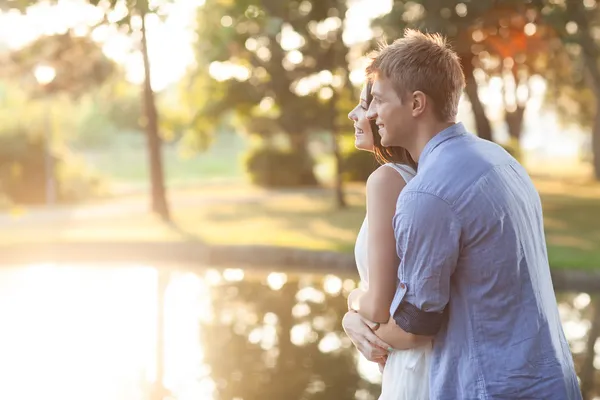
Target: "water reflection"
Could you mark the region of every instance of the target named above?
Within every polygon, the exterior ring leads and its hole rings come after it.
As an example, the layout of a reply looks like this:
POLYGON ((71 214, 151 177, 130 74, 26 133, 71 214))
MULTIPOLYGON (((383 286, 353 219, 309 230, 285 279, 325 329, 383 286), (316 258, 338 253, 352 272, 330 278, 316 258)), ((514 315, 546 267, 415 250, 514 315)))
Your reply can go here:
MULTIPOLYGON (((356 281, 331 275, 288 275, 277 272, 261 275, 238 269, 220 271, 209 269, 198 273, 170 272, 165 294, 164 365, 163 384, 177 400, 330 399, 376 399, 378 394, 379 373, 376 367, 358 356, 341 329, 341 319, 346 309, 346 296, 356 285, 356 281)), ((159 275, 155 269, 143 266, 118 268, 44 265, 0 270, 0 399, 62 399, 141 400, 150 399, 152 386, 157 374, 156 328, 159 275)), ((591 313, 591 298, 586 294, 561 294, 559 298, 561 315, 577 364, 584 360, 591 313)), ((595 368, 600 367, 600 360, 597 356, 595 368)))
POLYGON ((155 318, 154 300, 156 295, 155 274, 152 269, 132 268, 121 270, 83 269, 66 267, 37 266, 28 268, 0 270, 0 399, 7 399, 139 399, 144 398, 143 384, 152 373, 153 347, 155 333, 152 329, 155 318))
MULTIPOLYGON (((205 362, 211 366, 211 377, 215 383, 215 399, 335 399, 376 398, 378 386, 359 374, 356 364, 356 354, 340 327, 346 303, 342 279, 331 276, 324 277, 306 276, 291 278, 281 274, 272 274, 266 277, 235 282, 225 282, 212 288, 213 298, 219 298, 213 304, 214 321, 202 324, 201 335, 205 348, 205 362)), ((346 284, 346 290, 354 286, 346 284)))

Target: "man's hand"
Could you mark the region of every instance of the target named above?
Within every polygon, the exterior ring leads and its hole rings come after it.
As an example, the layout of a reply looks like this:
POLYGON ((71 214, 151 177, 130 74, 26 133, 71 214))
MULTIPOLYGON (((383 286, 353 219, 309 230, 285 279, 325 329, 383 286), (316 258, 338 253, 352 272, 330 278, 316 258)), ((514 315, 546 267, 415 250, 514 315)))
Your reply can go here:
POLYGON ((384 365, 391 347, 376 336, 372 331, 378 324, 372 322, 365 319, 357 313, 353 311, 349 311, 345 315, 342 322, 342 325, 346 333, 356 347, 366 359, 373 362, 377 362, 380 366, 384 365))

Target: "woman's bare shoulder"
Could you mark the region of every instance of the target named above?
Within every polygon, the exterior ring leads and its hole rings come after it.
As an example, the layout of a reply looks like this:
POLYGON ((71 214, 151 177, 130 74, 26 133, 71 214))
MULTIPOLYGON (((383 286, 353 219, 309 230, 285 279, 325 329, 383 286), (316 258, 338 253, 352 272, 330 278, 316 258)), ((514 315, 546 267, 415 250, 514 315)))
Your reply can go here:
POLYGON ((397 171, 390 167, 385 165, 381 165, 374 171, 370 175, 367 180, 367 190, 369 191, 374 190, 378 192, 381 191, 399 191, 403 189, 406 184, 404 179, 397 171))

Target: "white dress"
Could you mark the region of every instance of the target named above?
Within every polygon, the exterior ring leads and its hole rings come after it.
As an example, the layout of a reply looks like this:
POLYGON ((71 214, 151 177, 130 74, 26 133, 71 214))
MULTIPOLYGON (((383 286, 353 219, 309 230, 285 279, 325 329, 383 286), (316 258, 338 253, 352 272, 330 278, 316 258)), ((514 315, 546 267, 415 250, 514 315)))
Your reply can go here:
MULTIPOLYGON (((429 364, 432 346, 428 345, 415 349, 399 351, 395 350, 390 353, 383 372, 382 381, 382 393, 378 400, 429 400, 429 364)), ((368 218, 367 214, 357 237, 355 248, 355 256, 362 287, 366 290, 368 286, 368 257, 367 252, 368 218)), ((393 168, 404 178, 407 183, 415 176, 416 172, 410 167, 406 165, 388 163, 384 166, 393 168)))

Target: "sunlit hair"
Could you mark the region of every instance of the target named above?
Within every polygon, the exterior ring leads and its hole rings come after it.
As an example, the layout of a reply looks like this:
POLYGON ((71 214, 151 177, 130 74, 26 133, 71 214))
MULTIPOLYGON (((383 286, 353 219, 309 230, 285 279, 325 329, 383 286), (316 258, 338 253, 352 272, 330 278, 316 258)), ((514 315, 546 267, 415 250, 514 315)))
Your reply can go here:
MULTIPOLYGON (((405 148, 397 146, 385 147, 381 144, 381 138, 379 134, 379 129, 374 119, 370 119, 370 124, 373 136, 373 142, 374 144, 373 148, 375 157, 379 164, 392 163, 409 165, 416 170, 417 168, 417 163, 412 158, 409 152, 405 148)), ((372 81, 369 80, 366 88, 366 95, 367 109, 373 100, 373 98, 371 91, 372 87, 372 81)))
POLYGON ((379 49, 369 56, 371 61, 366 73, 371 81, 379 76, 390 80, 400 99, 404 99, 415 91, 421 91, 432 101, 434 113, 439 120, 445 122, 454 122, 457 114, 459 101, 465 85, 465 78, 458 55, 447 45, 446 40, 442 35, 423 33, 417 30, 407 29, 402 38, 395 40, 391 45, 381 44, 379 49))

